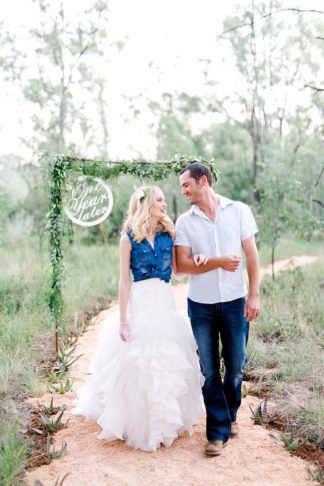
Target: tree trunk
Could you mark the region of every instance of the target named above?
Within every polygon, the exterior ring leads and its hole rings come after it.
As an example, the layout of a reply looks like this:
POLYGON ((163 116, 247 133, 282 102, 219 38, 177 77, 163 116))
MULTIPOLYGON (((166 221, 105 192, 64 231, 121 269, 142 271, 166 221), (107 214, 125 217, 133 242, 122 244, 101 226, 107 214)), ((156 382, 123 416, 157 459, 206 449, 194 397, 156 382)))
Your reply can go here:
MULTIPOLYGON (((59 66, 61 71, 60 90, 59 122, 59 133, 60 133, 58 146, 58 152, 63 154, 66 150, 65 135, 65 131, 67 108, 67 94, 66 79, 63 49, 60 41, 58 47, 59 55, 59 66)), ((62 2, 61 5, 60 11, 61 23, 61 27, 64 28, 64 10, 62 2)), ((62 40, 62 34, 59 39, 62 40)))
POLYGON ((257 89, 258 91, 258 79, 256 63, 256 40, 254 20, 254 0, 251 0, 251 14, 250 18, 251 34, 250 48, 251 52, 253 67, 253 73, 251 81, 252 100, 251 121, 251 135, 253 146, 253 178, 254 196, 254 200, 258 203, 260 203, 260 196, 259 192, 257 188, 257 174, 259 150, 259 143, 260 139, 259 128, 259 122, 256 113, 256 108, 258 96, 257 89))
POLYGON ((177 219, 178 215, 177 200, 176 196, 174 194, 173 196, 173 222, 175 223, 177 219))
POLYGON ((98 82, 99 88, 99 94, 98 98, 99 110, 100 120, 103 132, 103 142, 102 155, 104 159, 108 159, 108 148, 109 134, 108 129, 107 116, 105 108, 104 91, 104 80, 100 79, 98 82))
POLYGON ((271 258, 272 274, 272 279, 274 282, 275 278, 274 264, 275 262, 275 248, 276 242, 274 242, 272 246, 271 258))
POLYGON ((101 241, 103 245, 105 244, 105 240, 104 227, 104 222, 103 222, 99 224, 99 228, 101 241))

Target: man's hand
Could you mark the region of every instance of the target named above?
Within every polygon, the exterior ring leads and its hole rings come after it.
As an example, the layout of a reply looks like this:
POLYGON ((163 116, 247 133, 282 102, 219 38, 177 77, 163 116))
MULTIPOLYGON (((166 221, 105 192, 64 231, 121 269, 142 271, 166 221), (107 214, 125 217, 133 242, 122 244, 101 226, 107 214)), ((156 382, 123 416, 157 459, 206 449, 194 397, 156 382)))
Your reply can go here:
POLYGON ((196 253, 193 257, 194 262, 197 267, 199 267, 201 265, 206 265, 208 261, 208 257, 205 255, 201 253, 197 254, 196 253))
POLYGON ((223 269, 230 272, 235 272, 240 264, 241 258, 240 256, 230 255, 228 256, 220 257, 220 264, 219 266, 223 269))
POLYGON ((249 322, 253 320, 260 315, 260 301, 259 296, 255 296, 249 295, 244 307, 244 317, 246 317, 246 321, 249 322))

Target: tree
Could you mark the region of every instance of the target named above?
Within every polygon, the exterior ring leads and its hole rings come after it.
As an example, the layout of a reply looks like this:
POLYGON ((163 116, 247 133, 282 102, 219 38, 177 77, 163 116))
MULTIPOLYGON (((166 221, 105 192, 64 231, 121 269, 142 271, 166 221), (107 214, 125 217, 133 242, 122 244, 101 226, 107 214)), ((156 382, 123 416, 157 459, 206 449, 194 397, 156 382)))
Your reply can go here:
POLYGON ((314 60, 314 51, 313 32, 301 15, 285 18, 278 13, 288 9, 280 9, 280 2, 272 0, 255 3, 251 0, 249 8, 241 7, 236 17, 228 17, 224 23, 224 33, 231 44, 240 78, 240 91, 236 96, 236 100, 242 108, 241 113, 237 116, 238 122, 248 130, 251 138, 253 152, 252 156, 254 195, 256 202, 260 202, 260 196, 258 188, 258 176, 264 164, 264 148, 270 146, 274 137, 278 137, 282 142, 284 131, 288 129, 287 119, 293 109, 291 101, 300 90, 304 90, 305 81, 311 72, 318 71, 318 65, 314 60))
POLYGON ((279 146, 269 149, 270 153, 263 154, 273 162, 270 164, 266 164, 262 172, 258 186, 260 191, 259 222, 261 241, 269 244, 271 249, 272 279, 275 277, 274 271, 275 253, 277 244, 280 238, 288 232, 304 236, 312 231, 317 224, 317 222, 309 206, 309 193, 302 180, 299 176, 303 176, 299 166, 294 159, 291 158, 291 149, 288 142, 283 149, 279 146))
POLYGON ((39 8, 41 18, 39 27, 32 29, 31 34, 37 56, 37 76, 27 81, 24 88, 24 95, 35 107, 33 116, 34 134, 32 140, 25 140, 26 145, 30 146, 37 155, 41 149, 51 154, 69 151, 79 151, 83 148, 73 142, 73 133, 81 135, 84 147, 91 146, 93 139, 92 124, 87 112, 86 94, 90 87, 95 85, 95 76, 92 72, 93 68, 92 59, 104 55, 100 44, 106 36, 104 25, 106 21, 107 3, 97 0, 90 8, 74 18, 66 14, 66 5, 62 2, 53 6, 53 2, 46 0, 35 0, 39 8))

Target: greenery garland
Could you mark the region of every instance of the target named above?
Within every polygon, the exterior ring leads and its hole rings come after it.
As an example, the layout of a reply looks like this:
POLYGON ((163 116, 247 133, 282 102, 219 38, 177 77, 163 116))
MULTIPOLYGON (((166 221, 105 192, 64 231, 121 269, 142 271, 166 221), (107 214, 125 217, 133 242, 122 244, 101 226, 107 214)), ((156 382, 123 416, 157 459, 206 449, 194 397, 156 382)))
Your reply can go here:
POLYGON ((214 164, 213 159, 209 161, 201 157, 189 156, 176 156, 170 161, 160 161, 152 162, 141 160, 113 161, 101 161, 81 158, 71 155, 60 154, 52 158, 45 154, 41 157, 46 160, 46 172, 49 189, 49 211, 47 215, 48 222, 46 227, 50 236, 50 257, 52 269, 51 286, 49 301, 50 322, 55 326, 56 344, 56 353, 59 349, 59 336, 65 336, 65 326, 63 289, 65 265, 63 259, 63 239, 69 228, 63 209, 63 196, 69 172, 78 172, 82 174, 100 178, 104 180, 115 178, 121 175, 130 174, 141 179, 165 180, 171 173, 179 174, 182 169, 193 162, 201 163, 209 167, 213 175, 213 180, 217 182, 219 173, 214 164))

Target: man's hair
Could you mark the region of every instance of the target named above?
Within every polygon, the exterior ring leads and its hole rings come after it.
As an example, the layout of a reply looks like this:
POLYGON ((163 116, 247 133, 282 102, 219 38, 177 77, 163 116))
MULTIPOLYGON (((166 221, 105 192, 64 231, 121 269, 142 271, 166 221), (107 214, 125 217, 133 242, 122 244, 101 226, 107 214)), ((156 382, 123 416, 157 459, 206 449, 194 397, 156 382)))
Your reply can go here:
POLYGON ((212 186, 212 174, 209 168, 208 168, 202 164, 198 163, 193 163, 181 170, 180 175, 181 175, 187 171, 191 172, 190 173, 190 177, 194 178, 196 181, 198 183, 202 176, 206 176, 209 186, 212 186))

